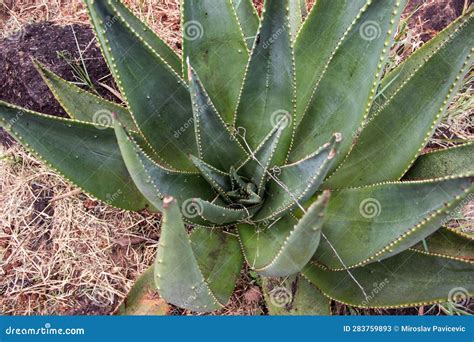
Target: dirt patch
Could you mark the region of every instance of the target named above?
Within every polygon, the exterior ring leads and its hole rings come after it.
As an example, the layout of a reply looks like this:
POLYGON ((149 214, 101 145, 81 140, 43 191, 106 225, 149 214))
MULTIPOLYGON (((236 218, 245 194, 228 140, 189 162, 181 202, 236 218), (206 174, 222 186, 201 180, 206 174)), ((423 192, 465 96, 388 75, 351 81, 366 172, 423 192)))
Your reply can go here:
MULTIPOLYGON (((85 71, 96 91, 102 96, 110 100, 117 100, 114 96, 102 86, 99 82, 115 88, 113 80, 97 45, 91 28, 86 25, 73 24, 66 26, 57 26, 50 23, 40 23, 26 26, 19 32, 0 42, 0 100, 15 104, 36 111, 58 116, 67 116, 46 85, 32 63, 32 59, 36 59, 48 68, 65 79, 79 84, 83 83, 79 72, 75 72, 74 68, 85 71)), ((5 146, 10 146, 14 140, 4 131, 0 127, 0 142, 5 146)), ((81 86, 86 89, 91 90, 89 86, 81 86)))

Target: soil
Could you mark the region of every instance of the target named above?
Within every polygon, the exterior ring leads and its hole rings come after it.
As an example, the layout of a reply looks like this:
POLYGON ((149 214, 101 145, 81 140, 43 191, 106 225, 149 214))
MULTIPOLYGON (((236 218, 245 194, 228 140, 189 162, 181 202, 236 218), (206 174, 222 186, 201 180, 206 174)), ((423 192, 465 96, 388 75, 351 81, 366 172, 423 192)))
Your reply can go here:
POLYGON ((435 1, 417 0, 410 0, 405 11, 406 14, 412 13, 418 8, 420 9, 411 17, 410 26, 422 26, 423 32, 420 37, 423 42, 426 42, 462 14, 466 2, 472 3, 472 0, 439 0, 435 1))
MULTIPOLYGON (((36 111, 58 116, 67 116, 46 85, 32 63, 32 59, 36 59, 48 68, 66 80, 78 82, 73 70, 68 61, 81 68, 80 55, 76 42, 76 38, 81 50, 88 74, 100 95, 111 100, 115 100, 114 96, 107 90, 98 84, 99 81, 115 88, 109 71, 104 60, 101 55, 99 47, 94 42, 94 35, 89 25, 79 25, 57 26, 46 22, 26 26, 21 33, 16 34, 9 38, 0 41, 0 100, 15 104, 36 111), (57 54, 62 53, 67 56, 67 61, 57 54)), ((7 137, 6 133, 0 131, 0 141, 4 144, 11 144, 12 140, 7 137)))

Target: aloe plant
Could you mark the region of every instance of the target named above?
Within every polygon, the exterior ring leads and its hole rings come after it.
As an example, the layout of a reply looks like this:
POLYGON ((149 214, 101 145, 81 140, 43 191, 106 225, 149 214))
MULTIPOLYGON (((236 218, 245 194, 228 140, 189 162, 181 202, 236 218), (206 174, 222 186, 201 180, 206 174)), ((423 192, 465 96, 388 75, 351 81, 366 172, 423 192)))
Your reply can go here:
MULTIPOLYGON (((71 118, 64 119, 42 114, 0 102, 0 123, 21 143, 67 179, 91 195, 115 207, 136 211, 162 212, 161 234, 155 264, 136 285, 148 289, 151 283, 165 301, 193 311, 212 311, 226 306, 244 264, 263 279, 262 286, 271 314, 328 314, 331 300, 359 307, 391 308, 445 302, 474 291, 473 237, 442 226, 472 197, 473 144, 420 155, 472 64, 474 20, 469 11, 393 70, 386 70, 387 59, 406 0, 319 0, 306 16, 304 0, 267 0, 260 18, 249 0, 182 0, 183 53, 181 58, 117 0, 86 0, 86 5, 98 42, 125 103, 110 103, 63 80, 36 62, 37 69, 71 118)), ((135 287, 133 297, 141 298, 143 292, 135 287)), ((138 303, 128 303, 134 313, 138 303)))

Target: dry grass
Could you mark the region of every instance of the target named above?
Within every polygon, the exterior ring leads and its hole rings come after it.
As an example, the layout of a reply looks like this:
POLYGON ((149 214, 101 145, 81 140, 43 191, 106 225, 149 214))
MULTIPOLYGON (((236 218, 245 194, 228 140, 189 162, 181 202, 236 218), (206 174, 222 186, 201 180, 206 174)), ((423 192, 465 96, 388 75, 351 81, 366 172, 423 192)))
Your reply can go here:
MULTIPOLYGON (((82 194, 71 193, 74 189, 61 178, 39 163, 19 146, 14 146, 3 152, 0 163, 0 314, 90 314, 109 313, 125 295, 136 277, 151 263, 159 235, 157 217, 138 213, 129 213, 111 208, 82 194), (65 194, 63 199, 51 200, 65 194)), ((84 23, 87 17, 81 0, 4 0, 3 13, 0 12, 0 29, 9 34, 34 21, 49 20, 59 24, 84 23)), ((432 145, 447 146, 459 139, 473 139, 473 92, 472 75, 456 98, 432 141, 432 145)), ((180 49, 179 9, 176 0, 125 0, 127 4, 176 50, 180 49)), ((222 315, 245 315, 262 313, 262 298, 256 280, 243 273, 228 307, 216 313, 222 315)), ((397 64, 421 45, 422 23, 411 22, 400 35, 392 57, 393 66, 397 64)), ((472 230, 472 219, 461 219, 460 224, 467 230, 472 230)), ((170 314, 192 314, 186 311, 174 308, 170 314)), ((347 313, 349 309, 337 306, 334 311, 347 313)), ((467 215, 472 215, 472 204, 467 215)))
POLYGON ((68 194, 74 189, 60 177, 51 172, 18 146, 14 146, 3 155, 0 165, 0 206, 0 268, 1 272, 0 289, 1 293, 0 308, 2 314, 38 314, 107 313, 128 290, 130 283, 152 261, 158 233, 158 218, 135 213, 119 211, 79 194, 51 201, 52 197, 68 194))

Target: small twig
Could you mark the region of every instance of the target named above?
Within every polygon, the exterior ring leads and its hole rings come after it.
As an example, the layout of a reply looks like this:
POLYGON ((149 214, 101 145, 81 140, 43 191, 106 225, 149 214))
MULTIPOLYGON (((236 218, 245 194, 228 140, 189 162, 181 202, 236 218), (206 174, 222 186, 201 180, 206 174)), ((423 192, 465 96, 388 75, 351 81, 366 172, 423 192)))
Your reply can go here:
POLYGON ((49 203, 53 203, 62 199, 74 196, 81 193, 83 191, 80 189, 76 189, 69 192, 52 198, 49 202, 49 203))

